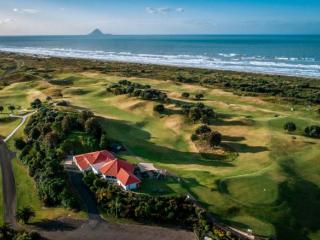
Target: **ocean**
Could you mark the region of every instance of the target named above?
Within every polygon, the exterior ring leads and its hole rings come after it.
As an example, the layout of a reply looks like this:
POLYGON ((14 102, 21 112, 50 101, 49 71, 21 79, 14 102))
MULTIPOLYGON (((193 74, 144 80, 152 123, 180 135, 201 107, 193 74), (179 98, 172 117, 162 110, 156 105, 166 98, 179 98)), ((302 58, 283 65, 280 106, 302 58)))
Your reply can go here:
POLYGON ((230 70, 296 76, 315 77, 320 79, 320 35, 129 35, 110 35, 101 37, 85 36, 9 36, 0 37, 0 51, 63 57, 69 57, 104 60, 158 64, 214 69, 230 70))

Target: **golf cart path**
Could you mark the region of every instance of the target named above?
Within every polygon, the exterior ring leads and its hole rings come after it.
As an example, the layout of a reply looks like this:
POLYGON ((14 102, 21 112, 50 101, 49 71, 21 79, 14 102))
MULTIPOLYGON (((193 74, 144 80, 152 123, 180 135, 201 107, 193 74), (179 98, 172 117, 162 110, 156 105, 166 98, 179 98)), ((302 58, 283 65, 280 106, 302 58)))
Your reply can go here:
POLYGON ((29 113, 23 116, 20 116, 11 114, 8 116, 15 118, 21 118, 22 120, 20 124, 4 139, 4 142, 8 142, 14 135, 23 125, 26 121, 28 117, 35 113, 36 112, 32 112, 30 113, 29 113))

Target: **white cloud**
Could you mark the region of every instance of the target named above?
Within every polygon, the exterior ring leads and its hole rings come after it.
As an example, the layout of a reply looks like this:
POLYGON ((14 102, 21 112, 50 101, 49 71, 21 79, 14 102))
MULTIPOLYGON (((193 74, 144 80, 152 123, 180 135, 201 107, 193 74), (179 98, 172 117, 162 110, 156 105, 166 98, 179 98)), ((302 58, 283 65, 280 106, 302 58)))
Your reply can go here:
POLYGON ((172 11, 172 9, 167 7, 162 7, 164 8, 157 8, 157 12, 161 14, 166 14, 172 11))
POLYGON ((168 13, 173 11, 178 12, 180 13, 184 11, 184 9, 182 8, 178 8, 174 9, 167 7, 161 7, 157 8, 151 7, 146 7, 145 9, 147 13, 152 14, 160 14, 164 15, 168 14, 168 13))
POLYGON ((9 23, 13 21, 13 19, 9 18, 8 18, 1 20, 0 18, 0 25, 9 23))
POLYGON ((176 8, 176 12, 184 12, 184 9, 182 8, 176 8))
POLYGON ((30 9, 32 8, 28 9, 30 8, 22 9, 14 8, 13 11, 17 13, 26 14, 34 14, 39 13, 39 10, 35 9, 30 9))

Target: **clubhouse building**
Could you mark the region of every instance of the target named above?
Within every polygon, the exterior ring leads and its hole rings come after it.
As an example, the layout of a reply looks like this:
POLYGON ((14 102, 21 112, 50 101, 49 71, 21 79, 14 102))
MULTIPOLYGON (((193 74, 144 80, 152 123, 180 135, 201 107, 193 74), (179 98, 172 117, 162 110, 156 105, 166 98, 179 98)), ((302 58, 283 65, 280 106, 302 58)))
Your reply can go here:
POLYGON ((123 189, 127 190, 131 190, 139 188, 141 181, 134 174, 134 165, 131 164, 123 160, 118 159, 110 152, 106 150, 102 150, 104 151, 100 151, 89 153, 73 156, 73 161, 81 172, 92 171, 96 174, 101 174, 104 179, 115 182, 120 185, 123 189))

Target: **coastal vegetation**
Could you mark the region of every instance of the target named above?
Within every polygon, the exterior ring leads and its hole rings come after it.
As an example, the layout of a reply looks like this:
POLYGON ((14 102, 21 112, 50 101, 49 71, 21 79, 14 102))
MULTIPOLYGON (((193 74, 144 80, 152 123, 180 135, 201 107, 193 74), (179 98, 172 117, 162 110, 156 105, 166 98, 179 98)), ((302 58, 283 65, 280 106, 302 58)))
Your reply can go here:
POLYGON ((25 207, 21 209, 18 209, 16 216, 18 222, 23 222, 21 223, 27 224, 33 216, 34 217, 35 217, 35 213, 33 209, 30 207, 25 207))
MULTIPOLYGON (((114 140, 121 142, 127 149, 118 156, 136 164, 141 161, 153 163, 160 169, 164 169, 169 172, 171 177, 163 180, 149 179, 143 182, 138 194, 161 197, 191 195, 218 220, 242 230, 252 229, 253 233, 268 236, 275 236, 279 239, 319 239, 319 165, 320 143, 315 134, 319 125, 318 103, 315 101, 320 82, 312 79, 207 70, 136 64, 131 64, 55 58, 46 59, 8 54, 3 54, 0 61, 4 64, 15 66, 15 59, 27 63, 18 70, 19 78, 8 75, 1 80, 0 103, 5 108, 1 117, 7 117, 10 112, 6 107, 10 104, 23 109, 30 108, 30 103, 39 98, 43 104, 51 104, 63 114, 76 114, 83 110, 93 112, 106 135, 103 141, 114 140), (132 83, 150 87, 142 90, 153 89, 165 94, 169 100, 147 99, 127 94, 115 94, 105 89, 126 79, 132 83), (209 130, 220 133, 221 143, 217 146, 204 146, 199 140, 202 133, 209 130), (188 117, 197 114, 187 114, 188 108, 205 109, 214 114, 207 119, 201 119, 202 115, 194 121, 188 117), (283 127, 289 122, 295 123, 296 130, 289 133, 283 127), (160 114, 154 111, 155 105, 163 104, 165 109, 160 114), (274 86, 267 91, 255 89, 259 86, 274 86), (60 85, 55 83, 70 78, 72 82, 60 85), (202 93, 204 98, 197 100, 194 95, 202 93), (32 78, 21 77, 32 74, 32 78), (56 104, 64 100, 67 104, 56 104), (206 123, 203 129, 196 130, 206 123), (240 87, 241 83, 250 85, 240 87), (49 95, 49 102, 45 103, 49 95)), ((88 152, 91 144, 76 145, 72 142, 91 143, 88 132, 83 128, 71 130, 67 136, 66 153, 70 150, 88 152)), ((18 124, 19 120, 0 122, 1 136, 10 132, 7 127, 12 129, 18 124)), ((18 191, 33 192, 36 188, 19 188, 18 191)), ((48 135, 45 142, 50 143, 56 136, 48 135)), ((99 148, 102 140, 93 143, 94 148, 99 148)), ((15 171, 21 171, 25 168, 20 164, 15 171)), ((93 122, 87 125, 87 131, 91 129, 93 122)), ((57 148, 64 144, 58 139, 57 148)), ((28 144, 27 138, 22 135, 24 141, 28 144)), ((19 193, 18 199, 23 198, 23 194, 19 193)), ((27 205, 21 203, 20 208, 27 205)))
POLYGON ((0 227, 0 239, 9 240, 40 240, 42 239, 40 235, 36 232, 34 232, 18 231, 14 230, 14 229, 7 225, 3 225, 1 226, 0 227))
MULTIPOLYGON (((71 76, 61 79, 54 79, 53 75, 67 69, 70 71, 79 71, 94 70, 106 74, 116 75, 124 77, 151 78, 165 81, 169 79, 178 83, 184 83, 197 84, 225 89, 239 95, 262 96, 279 97, 294 103, 299 103, 320 104, 320 94, 319 96, 320 83, 311 78, 292 77, 288 76, 247 73, 242 73, 238 72, 188 68, 138 64, 132 63, 128 63, 110 62, 68 59, 50 58, 51 68, 47 66, 47 59, 35 60, 21 55, 19 61, 29 62, 18 70, 6 75, 1 81, 0 86, 5 86, 12 82, 17 82, 30 81, 43 78, 47 79, 54 84, 63 85, 72 85, 74 78, 71 76)), ((2 58, 0 64, 2 72, 12 68, 17 68, 19 64, 14 59, 16 55, 7 53, 1 53, 2 58)))
POLYGON ((102 210, 106 213, 114 216, 118 218, 122 218, 133 219, 140 222, 149 224, 154 223, 165 225, 169 225, 186 228, 194 231, 200 239, 207 237, 218 240, 222 239, 229 240, 238 239, 238 237, 232 235, 231 233, 212 225, 203 209, 196 207, 192 201, 185 196, 174 196, 170 197, 152 196, 125 191, 117 185, 111 183, 92 173, 88 173, 83 177, 83 181, 94 195, 102 210))
POLYGON ((68 188, 67 177, 62 164, 64 160, 71 151, 77 153, 77 149, 93 149, 97 146, 105 147, 106 142, 105 134, 102 130, 97 120, 91 112, 84 111, 80 113, 64 113, 45 106, 38 98, 31 103, 31 107, 38 107, 38 112, 33 115, 24 129, 26 137, 15 139, 15 147, 20 150, 18 158, 28 166, 29 175, 34 178, 37 184, 38 195, 45 205, 51 207, 60 205, 67 208, 79 209, 79 204, 76 198, 73 196, 68 188), (69 136, 75 132, 79 134, 83 134, 84 138, 84 143, 79 142, 74 137, 70 140, 69 136), (73 145, 78 147, 76 150, 73 145))

